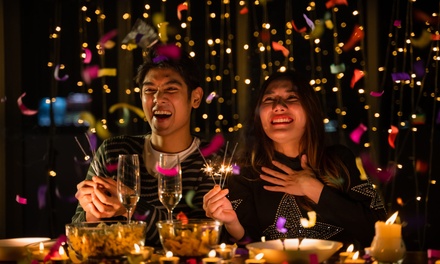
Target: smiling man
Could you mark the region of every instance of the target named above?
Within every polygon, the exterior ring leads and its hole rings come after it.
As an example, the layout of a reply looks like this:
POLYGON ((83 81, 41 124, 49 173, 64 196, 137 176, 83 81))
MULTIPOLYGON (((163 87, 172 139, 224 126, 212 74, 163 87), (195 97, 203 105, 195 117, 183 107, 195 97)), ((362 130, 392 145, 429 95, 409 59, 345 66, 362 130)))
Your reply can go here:
POLYGON ((184 52, 180 50, 171 54, 168 49, 176 51, 177 46, 156 46, 151 51, 145 63, 139 67, 135 80, 141 89, 141 98, 143 110, 151 129, 149 134, 132 136, 126 135, 114 137, 106 140, 99 147, 88 171, 86 179, 78 184, 76 198, 80 201, 72 222, 93 221, 119 219, 126 217, 126 211, 117 198, 115 177, 116 173, 115 166, 119 154, 137 153, 140 157, 141 175, 141 196, 134 211, 133 220, 144 220, 147 224, 146 245, 159 246, 159 239, 155 223, 160 220, 166 219, 167 211, 158 198, 158 183, 155 169, 160 153, 171 153, 178 154, 181 162, 183 191, 183 198, 173 211, 177 213, 182 212, 189 218, 201 218, 205 217, 203 209, 203 195, 214 186, 213 180, 201 171, 204 161, 198 150, 199 146, 203 147, 206 143, 191 134, 190 120, 192 110, 199 107, 203 98, 203 90, 200 86, 200 79, 199 72, 194 60, 184 52))

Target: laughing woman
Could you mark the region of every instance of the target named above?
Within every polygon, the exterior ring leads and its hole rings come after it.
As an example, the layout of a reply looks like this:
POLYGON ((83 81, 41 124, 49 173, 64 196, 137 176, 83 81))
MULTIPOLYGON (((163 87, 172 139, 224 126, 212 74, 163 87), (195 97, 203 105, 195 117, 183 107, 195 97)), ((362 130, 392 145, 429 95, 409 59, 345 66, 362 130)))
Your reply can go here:
POLYGON ((238 156, 247 158, 241 162, 241 172, 239 176, 229 177, 228 189, 222 189, 216 185, 204 198, 204 208, 207 216, 224 222, 229 238, 235 241, 250 242, 259 241, 263 235, 268 240, 277 239, 282 237, 293 238, 301 237, 341 241, 346 244, 355 244, 356 248, 362 248, 370 245, 374 235, 374 222, 386 219, 386 212, 381 199, 370 182, 361 180, 359 171, 356 166, 355 157, 349 149, 341 145, 326 147, 325 142, 325 133, 320 102, 313 88, 301 80, 294 72, 278 72, 269 77, 262 85, 253 116, 245 134, 245 143, 241 145, 243 153, 238 156), (301 225, 300 218, 306 218, 310 211, 316 212, 316 224, 312 227, 306 228, 301 225), (277 228, 278 217, 285 217, 287 233, 280 233, 277 228))

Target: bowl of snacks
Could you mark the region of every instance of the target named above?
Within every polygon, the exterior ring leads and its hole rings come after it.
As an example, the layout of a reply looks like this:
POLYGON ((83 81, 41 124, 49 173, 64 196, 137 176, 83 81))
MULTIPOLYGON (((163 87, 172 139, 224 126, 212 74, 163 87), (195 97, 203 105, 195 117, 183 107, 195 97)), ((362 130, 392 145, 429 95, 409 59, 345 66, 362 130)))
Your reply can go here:
POLYGON ((87 222, 67 224, 66 226, 66 232, 69 256, 72 259, 76 259, 80 261, 89 261, 94 259, 98 260, 107 259, 119 259, 127 256, 132 251, 135 249, 135 245, 144 246, 145 237, 146 223, 139 221, 131 221, 129 224, 125 222, 102 221, 100 222, 87 222))
POLYGON ((210 219, 189 219, 186 221, 181 221, 177 220, 169 221, 160 221, 156 223, 159 233, 161 243, 165 251, 171 251, 175 256, 184 257, 195 257, 206 256, 212 248, 218 244, 222 227, 222 223, 218 221, 210 219))

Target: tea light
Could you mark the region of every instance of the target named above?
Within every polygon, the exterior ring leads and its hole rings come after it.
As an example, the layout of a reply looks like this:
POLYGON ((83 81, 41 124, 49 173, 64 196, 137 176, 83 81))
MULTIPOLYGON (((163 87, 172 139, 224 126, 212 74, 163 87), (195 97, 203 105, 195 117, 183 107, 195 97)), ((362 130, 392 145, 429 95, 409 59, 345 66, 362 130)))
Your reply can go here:
POLYGON ((43 242, 41 242, 40 241, 38 250, 32 250, 31 253, 31 259, 34 260, 40 261, 44 261, 45 258, 49 253, 50 252, 49 249, 45 249, 43 242))
POLYGON ((233 258, 235 254, 236 246, 234 245, 227 245, 224 243, 220 244, 222 245, 216 247, 215 250, 217 254, 221 259, 225 260, 229 260, 233 258))
POLYGON ((154 251, 154 248, 145 246, 140 246, 136 244, 134 244, 134 250, 132 250, 128 256, 128 260, 130 264, 139 264, 139 263, 148 261, 151 257, 154 251))
POLYGON ((363 263, 361 264, 365 263, 365 260, 361 258, 359 258, 359 251, 355 252, 351 258, 346 258, 344 262, 342 263, 347 264, 358 264, 363 263))
POLYGON ((264 255, 264 253, 260 253, 256 255, 255 258, 251 259, 246 259, 245 262, 247 264, 257 264, 266 263, 265 259, 263 259, 264 255))
POLYGON ((211 250, 208 254, 208 258, 203 258, 202 260, 203 264, 219 264, 221 263, 221 259, 218 257, 216 257, 216 252, 215 250, 211 250))
POLYGON ((63 263, 68 263, 66 262, 70 259, 69 258, 65 252, 64 247, 62 246, 60 246, 58 252, 58 254, 56 254, 50 258, 51 262, 54 263, 62 264, 63 263))
POLYGON ((179 262, 179 257, 173 256, 173 253, 171 251, 167 251, 165 256, 159 258, 159 260, 160 264, 178 264, 179 262))
POLYGON ((352 258, 354 254, 353 252, 354 248, 354 245, 352 244, 348 246, 346 252, 342 252, 339 254, 340 262, 340 263, 344 263, 345 259, 350 258, 352 258))

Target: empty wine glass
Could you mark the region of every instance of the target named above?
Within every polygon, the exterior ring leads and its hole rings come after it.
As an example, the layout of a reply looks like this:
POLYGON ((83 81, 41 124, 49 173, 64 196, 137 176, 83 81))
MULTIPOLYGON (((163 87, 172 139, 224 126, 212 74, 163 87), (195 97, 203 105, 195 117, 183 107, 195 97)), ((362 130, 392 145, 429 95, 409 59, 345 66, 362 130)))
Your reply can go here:
POLYGON ((120 201, 124 206, 127 210, 128 214, 127 222, 130 223, 133 208, 135 207, 139 199, 141 186, 140 185, 140 175, 139 158, 137 154, 121 154, 118 159, 117 180, 117 191, 118 197, 120 201))
POLYGON ((159 199, 168 211, 168 220, 172 222, 172 212, 175 207, 181 199, 182 195, 182 177, 179 156, 175 154, 168 154, 160 153, 159 161, 156 167, 158 175, 158 193, 159 199))

